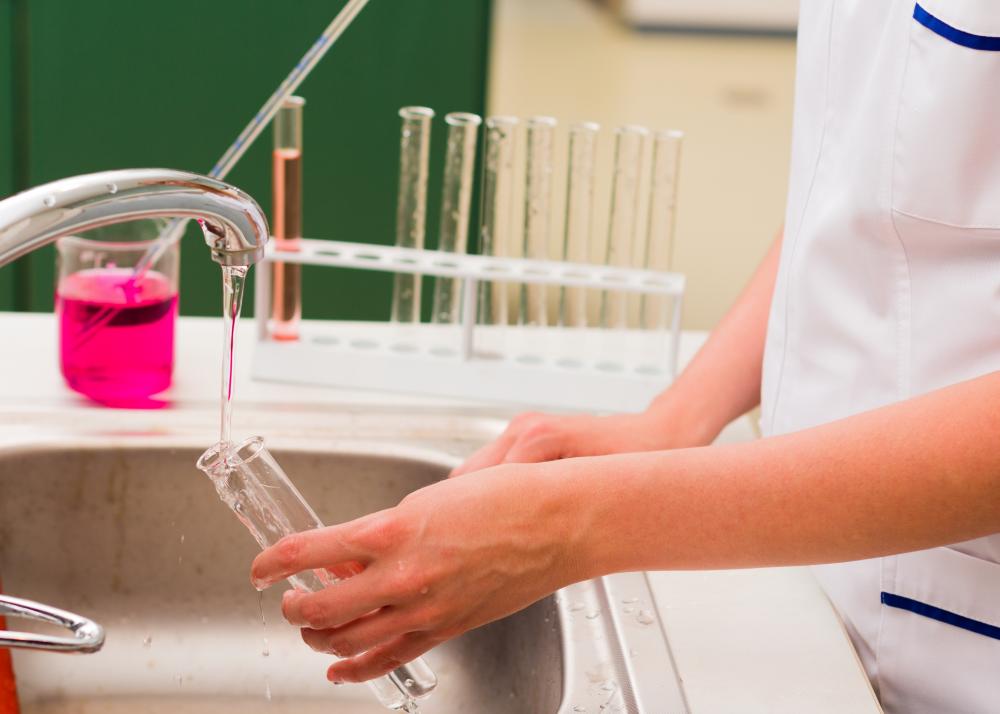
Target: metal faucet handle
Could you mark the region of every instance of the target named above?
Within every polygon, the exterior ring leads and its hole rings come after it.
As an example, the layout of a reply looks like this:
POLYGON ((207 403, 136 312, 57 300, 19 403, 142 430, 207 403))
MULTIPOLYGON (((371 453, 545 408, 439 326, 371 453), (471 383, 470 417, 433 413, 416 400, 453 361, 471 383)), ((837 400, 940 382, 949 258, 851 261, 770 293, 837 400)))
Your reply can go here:
POLYGON ((0 615, 9 615, 56 625, 68 629, 72 634, 71 638, 26 632, 0 630, 0 647, 19 648, 62 652, 93 653, 99 651, 103 645, 105 636, 103 627, 84 617, 59 609, 31 601, 0 594, 0 615))

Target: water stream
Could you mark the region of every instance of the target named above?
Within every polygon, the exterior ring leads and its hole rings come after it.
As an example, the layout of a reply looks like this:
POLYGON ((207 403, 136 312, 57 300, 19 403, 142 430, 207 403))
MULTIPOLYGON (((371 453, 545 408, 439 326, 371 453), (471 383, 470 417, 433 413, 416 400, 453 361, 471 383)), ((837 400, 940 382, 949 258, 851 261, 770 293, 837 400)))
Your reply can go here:
POLYGON ((246 266, 222 266, 224 336, 223 347, 221 401, 220 440, 222 454, 227 453, 231 443, 231 431, 234 361, 236 327, 242 306, 248 269, 246 266))

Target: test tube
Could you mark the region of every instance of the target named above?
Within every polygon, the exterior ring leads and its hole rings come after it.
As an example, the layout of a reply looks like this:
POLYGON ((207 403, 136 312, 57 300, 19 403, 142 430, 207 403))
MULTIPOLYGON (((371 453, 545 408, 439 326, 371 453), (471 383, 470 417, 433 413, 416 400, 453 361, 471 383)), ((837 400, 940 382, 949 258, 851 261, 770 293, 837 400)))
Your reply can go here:
MULTIPOLYGON (((427 192, 431 126, 434 111, 425 107, 405 107, 398 110, 402 121, 400 152, 400 167, 396 229, 396 247, 423 249, 425 236, 427 192)), ((420 299, 421 275, 397 273, 395 276, 391 320, 398 323, 420 323, 420 299)))
MULTIPOLYGON (((523 257, 542 261, 549 259, 548 249, 551 220, 552 181, 554 157, 554 137, 557 121, 550 117, 534 117, 526 120, 526 158, 523 228, 523 257)), ((519 324, 545 326, 547 322, 547 285, 523 284, 521 292, 519 324)))
MULTIPOLYGON (((478 115, 467 113, 450 113, 444 118, 449 128, 444 173, 438 250, 459 253, 466 253, 469 224, 478 129, 482 121, 478 115)), ((449 324, 459 322, 459 281, 453 278, 438 278, 435 282, 432 322, 449 324)))
MULTIPOLYGON (((481 208, 480 250, 482 254, 497 257, 510 257, 510 225, 512 214, 514 163, 519 119, 507 116, 494 116, 486 119, 485 145, 481 208)), ((483 282, 480 290, 478 323, 489 325, 507 325, 509 321, 507 284, 503 282, 495 284, 483 282)))
MULTIPOLYGON (((274 142, 272 172, 273 196, 271 225, 276 246, 281 250, 298 250, 302 232, 302 157, 303 141, 302 120, 305 101, 302 97, 292 96, 286 99, 275 116, 273 134, 274 142)), ((275 262, 273 266, 270 336, 276 340, 298 340, 301 315, 301 265, 275 262)))
MULTIPOLYGON (((251 533, 262 549, 272 546, 285 536, 295 533, 324 527, 321 521, 264 445, 263 439, 259 436, 249 438, 237 447, 224 449, 220 443, 208 449, 198 460, 197 467, 209 477, 221 499, 251 533)), ((396 669, 388 675, 367 682, 382 705, 390 709, 410 709, 414 700, 428 696, 437 684, 436 676, 423 660, 419 658, 396 669)), ((319 569, 290 576, 287 580, 299 591, 316 592, 335 584, 338 580, 328 570, 319 569)), ((342 564, 338 571, 348 576, 362 572, 358 564, 342 564)))
MULTIPOLYGON (((592 121, 572 125, 569 132, 568 163, 568 175, 562 257, 565 262, 586 263, 591 249, 595 161, 597 141, 600 126, 592 121)), ((560 292, 559 324, 566 326, 587 327, 586 291, 581 288, 571 288, 561 287, 560 292)))
MULTIPOLYGON (((633 265, 632 247, 636 232, 636 219, 638 211, 639 188, 644 148, 650 130, 640 126, 630 125, 616 129, 614 163, 608 233, 605 260, 605 264, 612 267, 629 268, 633 265)), ((619 291, 605 291, 602 298, 601 321, 602 327, 626 328, 628 324, 627 295, 619 291)))
MULTIPOLYGON (((642 268, 668 272, 672 267, 678 181, 681 151, 684 133, 675 129, 655 132, 653 140, 652 166, 647 229, 642 252, 642 268)), ((643 295, 640 310, 640 324, 644 329, 663 328, 669 312, 665 301, 648 295, 643 295)))

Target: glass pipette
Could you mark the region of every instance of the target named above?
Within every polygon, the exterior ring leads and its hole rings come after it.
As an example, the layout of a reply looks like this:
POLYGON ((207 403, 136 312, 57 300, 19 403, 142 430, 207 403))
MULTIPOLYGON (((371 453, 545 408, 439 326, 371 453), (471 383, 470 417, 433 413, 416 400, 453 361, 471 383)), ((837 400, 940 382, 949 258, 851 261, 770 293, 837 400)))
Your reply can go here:
MULTIPOLYGON (((292 95, 322 58, 370 0, 349 0, 341 10, 243 130, 209 172, 210 177, 223 180, 276 114, 286 99, 292 95)), ((186 224, 186 219, 175 219, 164 231, 158 241, 154 243, 135 267, 134 277, 141 276, 171 241, 178 239, 186 224)))
MULTIPOLYGON (((321 59, 370 0, 349 0, 341 10, 234 141, 212 168, 208 175, 213 178, 224 179, 253 142, 270 122, 287 98, 291 96, 321 59)), ((189 220, 176 218, 169 222, 157 239, 137 262, 130 277, 123 288, 127 290, 133 288, 138 281, 157 260, 171 243, 180 238, 189 220)), ((104 308, 97 312, 86 327, 82 329, 78 343, 84 343, 118 312, 113 308, 104 308)))

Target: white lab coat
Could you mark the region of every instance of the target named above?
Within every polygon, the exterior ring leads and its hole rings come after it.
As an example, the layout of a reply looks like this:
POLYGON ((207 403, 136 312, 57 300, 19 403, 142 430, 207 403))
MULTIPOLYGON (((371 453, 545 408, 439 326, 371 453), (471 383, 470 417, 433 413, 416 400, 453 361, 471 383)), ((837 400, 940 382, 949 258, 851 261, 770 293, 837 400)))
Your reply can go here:
MULTIPOLYGON (((917 9, 913 0, 804 0, 801 9, 793 155, 784 242, 767 337, 762 396, 762 426, 767 435, 798 430, 897 401, 1000 369, 1000 3, 996 0, 921 0, 917 9)), ((907 713, 1000 712, 1000 534, 972 541, 899 556, 817 568, 817 574, 843 618, 886 711, 907 713)))

